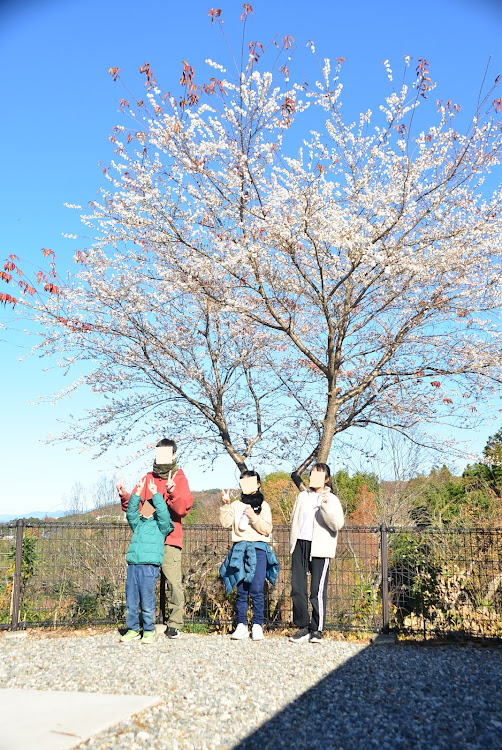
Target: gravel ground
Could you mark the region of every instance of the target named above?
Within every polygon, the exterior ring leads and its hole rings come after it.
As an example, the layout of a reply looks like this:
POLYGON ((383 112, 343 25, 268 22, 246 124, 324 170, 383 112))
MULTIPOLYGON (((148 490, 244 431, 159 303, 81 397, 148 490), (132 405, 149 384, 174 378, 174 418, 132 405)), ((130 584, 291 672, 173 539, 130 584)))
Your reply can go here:
POLYGON ((162 750, 237 748, 324 750, 417 748, 425 750, 460 748, 502 748, 502 649, 453 646, 428 647, 404 645, 375 647, 325 638, 322 644, 290 644, 285 637, 267 636, 263 642, 236 642, 223 635, 184 635, 174 642, 158 635, 153 645, 119 644, 117 633, 48 638, 34 634, 22 639, 0 638, 0 687, 160 695, 163 702, 77 746, 82 750, 133 750, 147 748, 162 750))

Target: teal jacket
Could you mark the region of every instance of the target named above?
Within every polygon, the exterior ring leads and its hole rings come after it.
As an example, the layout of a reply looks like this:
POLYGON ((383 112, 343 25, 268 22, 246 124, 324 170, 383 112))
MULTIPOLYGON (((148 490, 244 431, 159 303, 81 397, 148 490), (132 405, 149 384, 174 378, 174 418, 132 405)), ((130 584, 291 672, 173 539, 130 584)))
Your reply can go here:
POLYGON ((160 565, 163 561, 165 537, 173 530, 174 526, 165 500, 160 493, 155 493, 152 499, 155 509, 155 514, 147 519, 139 514, 140 496, 131 494, 126 513, 126 517, 133 532, 132 538, 127 552, 126 559, 129 564, 145 564, 160 565))

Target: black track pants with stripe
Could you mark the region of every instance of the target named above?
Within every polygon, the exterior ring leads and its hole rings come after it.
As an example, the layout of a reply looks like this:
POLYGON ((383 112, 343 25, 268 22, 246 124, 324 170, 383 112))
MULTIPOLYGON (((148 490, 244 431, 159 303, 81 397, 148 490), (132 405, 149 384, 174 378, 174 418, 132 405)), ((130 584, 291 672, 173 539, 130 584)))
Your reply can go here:
POLYGON ((312 631, 322 631, 325 626, 327 588, 330 558, 322 558, 314 557, 310 560, 311 541, 298 539, 292 557, 292 587, 291 594, 293 605, 293 621, 296 627, 301 628, 308 627, 312 631), (309 617, 308 596, 308 583, 307 579, 309 571, 311 575, 310 600, 312 608, 312 618, 309 617))

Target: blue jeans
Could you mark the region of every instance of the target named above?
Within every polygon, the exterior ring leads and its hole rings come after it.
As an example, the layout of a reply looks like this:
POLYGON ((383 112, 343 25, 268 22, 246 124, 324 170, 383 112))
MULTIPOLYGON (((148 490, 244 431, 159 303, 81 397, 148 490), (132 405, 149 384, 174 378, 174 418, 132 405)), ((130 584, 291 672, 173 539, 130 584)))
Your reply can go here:
POLYGON ((138 608, 141 603, 141 608, 143 623, 143 632, 155 630, 155 587, 159 571, 159 566, 150 564, 129 564, 127 569, 126 588, 126 625, 129 630, 133 630, 139 632, 139 615, 138 608))
POLYGON ((240 581, 237 586, 236 607, 237 623, 243 623, 247 625, 248 595, 251 597, 253 612, 252 623, 262 625, 264 618, 264 588, 267 566, 267 555, 265 551, 261 549, 256 549, 256 556, 257 560, 254 578, 251 583, 247 583, 240 581))

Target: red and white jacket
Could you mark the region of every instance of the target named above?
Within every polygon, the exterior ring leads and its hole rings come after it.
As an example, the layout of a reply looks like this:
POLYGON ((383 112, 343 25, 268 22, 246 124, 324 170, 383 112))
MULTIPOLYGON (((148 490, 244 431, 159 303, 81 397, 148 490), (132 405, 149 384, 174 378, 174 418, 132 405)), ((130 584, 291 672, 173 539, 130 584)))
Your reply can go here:
MULTIPOLYGON (((182 549, 182 526, 181 519, 186 516, 191 509, 193 504, 193 500, 187 479, 181 469, 178 469, 173 476, 174 487, 170 493, 166 488, 166 480, 159 477, 150 472, 145 477, 145 482, 141 496, 140 503, 140 510, 146 500, 150 499, 152 495, 148 488, 149 480, 153 479, 156 485, 158 491, 164 498, 168 507, 174 526, 174 530, 165 538, 165 544, 182 549)), ((121 499, 122 511, 126 511, 131 493, 126 493, 121 499)))

